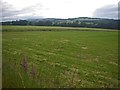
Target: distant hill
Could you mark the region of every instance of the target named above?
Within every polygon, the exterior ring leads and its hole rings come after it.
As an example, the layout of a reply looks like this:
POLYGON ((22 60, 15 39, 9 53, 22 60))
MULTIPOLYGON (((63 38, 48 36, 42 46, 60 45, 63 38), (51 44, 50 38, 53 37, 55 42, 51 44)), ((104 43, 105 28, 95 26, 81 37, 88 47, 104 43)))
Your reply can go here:
POLYGON ((2 22, 2 25, 29 25, 33 26, 31 25, 36 26, 57 26, 72 27, 80 27, 95 28, 100 28, 115 29, 119 29, 118 24, 119 20, 109 19, 97 18, 83 17, 80 17, 76 18, 70 18, 66 19, 52 18, 46 18, 36 19, 20 20, 12 21, 2 22))

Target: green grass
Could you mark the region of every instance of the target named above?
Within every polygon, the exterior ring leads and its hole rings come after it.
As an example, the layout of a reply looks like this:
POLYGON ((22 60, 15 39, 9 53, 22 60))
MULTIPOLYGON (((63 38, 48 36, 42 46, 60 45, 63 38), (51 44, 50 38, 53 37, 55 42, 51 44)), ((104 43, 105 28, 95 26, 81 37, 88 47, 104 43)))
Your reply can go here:
POLYGON ((71 27, 65 27, 51 26, 1 26, 3 27, 3 31, 10 31, 8 32, 12 31, 16 31, 20 32, 23 31, 21 32, 26 31, 118 31, 115 29, 106 29, 92 28, 85 28, 71 27))
MULTIPOLYGON (((37 87, 35 88, 46 87, 48 88, 53 87, 67 87, 94 88, 109 87, 113 88, 118 87, 118 33, 117 31, 105 32, 107 31, 102 32, 92 31, 91 33, 92 28, 90 29, 86 28, 91 31, 78 31, 74 30, 77 28, 70 28, 71 30, 61 27, 51 27, 21 26, 16 26, 18 27, 12 26, 4 26, 3 29, 3 39, 2 37, 3 43, 2 55, 3 59, 3 88, 21 87, 28 88, 26 87, 32 88, 37 87), (23 68, 21 64, 23 60, 23 54, 27 59, 28 66, 28 70, 27 72, 23 70, 23 68), (34 67, 35 71, 35 75, 33 78, 30 74, 32 70, 32 64, 34 67), (47 31, 46 32, 42 31, 38 31, 43 29, 47 31), (63 30, 63 32, 57 31, 54 30, 63 30), (52 30, 54 31, 49 31, 48 29, 52 30), (25 32, 20 32, 24 30, 25 32)), ((84 30, 85 29, 79 28, 76 29, 84 30)))

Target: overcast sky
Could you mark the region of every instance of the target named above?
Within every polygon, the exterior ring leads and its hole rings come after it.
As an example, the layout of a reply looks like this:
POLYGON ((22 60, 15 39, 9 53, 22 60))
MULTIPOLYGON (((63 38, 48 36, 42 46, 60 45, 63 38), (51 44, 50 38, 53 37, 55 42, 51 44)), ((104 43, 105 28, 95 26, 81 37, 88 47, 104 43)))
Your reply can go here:
POLYGON ((111 18, 116 19, 117 17, 118 4, 119 0, 0 0, 0 7, 2 10, 2 17, 3 21, 9 20, 24 19, 44 18, 66 18, 83 17, 94 17, 107 18, 111 18))

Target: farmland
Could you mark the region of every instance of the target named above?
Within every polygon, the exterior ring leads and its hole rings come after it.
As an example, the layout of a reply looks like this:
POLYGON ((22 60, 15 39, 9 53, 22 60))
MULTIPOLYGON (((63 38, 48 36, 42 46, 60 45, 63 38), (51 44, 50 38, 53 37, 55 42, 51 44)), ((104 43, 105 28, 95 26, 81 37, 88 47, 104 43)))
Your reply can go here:
POLYGON ((2 41, 2 56, 3 70, 2 77, 3 88, 15 88, 13 87, 20 88, 49 88, 54 87, 59 88, 57 87, 65 88, 69 87, 76 88, 74 87, 85 88, 94 88, 108 87, 113 88, 118 87, 118 32, 117 30, 89 28, 75 28, 63 27, 31 26, 3 26, 2 41))

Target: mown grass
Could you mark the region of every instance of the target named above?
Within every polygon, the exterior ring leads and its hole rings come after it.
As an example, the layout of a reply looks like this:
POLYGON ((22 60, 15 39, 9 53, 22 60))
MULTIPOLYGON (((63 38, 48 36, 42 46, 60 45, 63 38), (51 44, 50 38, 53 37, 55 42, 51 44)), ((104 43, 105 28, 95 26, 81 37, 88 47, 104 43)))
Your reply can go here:
POLYGON ((47 32, 41 31, 42 32, 36 31, 31 31, 31 29, 37 30, 36 29, 40 30, 44 29, 43 28, 43 27, 34 27, 29 26, 29 27, 25 26, 25 27, 18 26, 16 27, 4 26, 3 29, 3 39, 2 37, 3 43, 2 55, 3 57, 3 88, 9 88, 16 87, 21 88, 19 87, 26 88, 41 88, 48 87, 46 88, 55 87, 68 87, 93 88, 97 88, 106 87, 113 88, 118 87, 118 33, 117 31, 113 32, 96 32, 87 31, 83 32, 73 30, 68 31, 63 28, 56 27, 58 28, 56 29, 63 29, 63 32, 55 31, 50 31, 46 30, 46 28, 51 29, 51 30, 55 27, 44 27, 44 28, 47 32), (24 57, 27 62, 28 66, 27 71, 24 70, 23 63, 22 64, 24 57), (22 30, 24 30, 27 32, 19 32, 22 30), (9 31, 13 29, 13 31, 9 32, 9 31))

